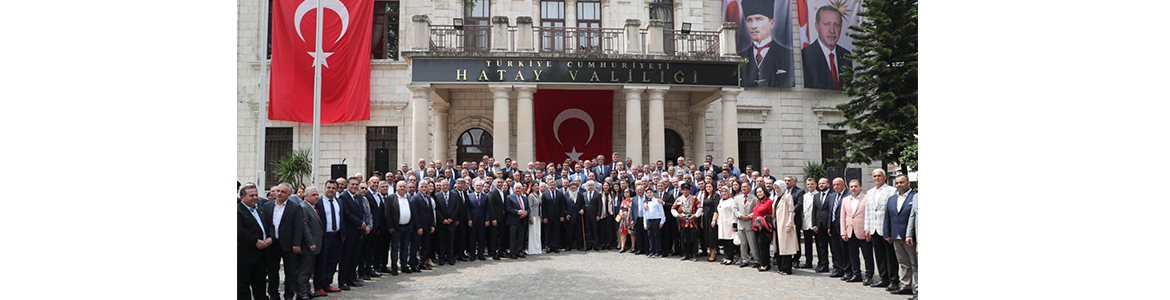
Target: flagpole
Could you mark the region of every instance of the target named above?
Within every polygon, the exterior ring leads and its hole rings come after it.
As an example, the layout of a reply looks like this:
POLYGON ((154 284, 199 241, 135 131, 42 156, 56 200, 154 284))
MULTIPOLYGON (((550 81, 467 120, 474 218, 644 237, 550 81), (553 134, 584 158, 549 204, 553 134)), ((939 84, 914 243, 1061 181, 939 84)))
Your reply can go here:
POLYGON ((268 9, 267 1, 260 0, 261 12, 260 11, 261 28, 259 48, 260 66, 260 95, 258 99, 259 106, 257 133, 257 166, 256 173, 257 175, 258 189, 265 189, 266 180, 265 169, 265 154, 267 107, 269 90, 268 77, 267 39, 268 33, 268 9))
POLYGON ((312 181, 313 187, 317 185, 319 165, 319 141, 320 129, 321 107, 321 83, 322 79, 321 74, 321 62, 323 50, 323 12, 322 1, 317 0, 317 6, 315 54, 314 58, 319 61, 314 62, 314 96, 313 143, 312 148, 313 157, 312 166, 312 181))

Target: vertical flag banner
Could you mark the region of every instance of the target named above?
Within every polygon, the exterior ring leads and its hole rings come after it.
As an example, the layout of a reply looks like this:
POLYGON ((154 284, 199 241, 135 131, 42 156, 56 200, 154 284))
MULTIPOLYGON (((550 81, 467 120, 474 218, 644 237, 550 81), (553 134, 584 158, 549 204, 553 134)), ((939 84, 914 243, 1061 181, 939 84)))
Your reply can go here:
POLYGON ((740 87, 791 87, 795 85, 795 78, 793 58, 791 6, 789 0, 723 0, 723 14, 724 22, 736 22, 738 26, 736 37, 736 48, 739 55, 749 62, 740 68, 740 87))
POLYGON ((860 24, 861 19, 858 13, 862 7, 862 0, 797 0, 797 13, 800 26, 799 36, 801 40, 804 87, 810 88, 839 90, 851 80, 841 76, 843 70, 852 68, 854 63, 844 56, 851 54, 853 49, 852 40, 848 35, 851 31, 847 27, 860 24))
MULTIPOLYGON (((373 0, 320 0, 324 10, 321 67, 321 123, 334 123, 365 120, 369 120, 370 88, 370 52, 373 0)), ((318 60, 316 56, 316 28, 318 0, 274 0, 272 15, 272 64, 271 73, 269 119, 313 123, 314 68, 318 60)))
POLYGON ((534 95, 534 117, 535 159, 555 163, 570 159, 575 162, 581 159, 595 158, 599 155, 609 157, 612 152, 613 131, 612 124, 614 95, 612 90, 554 90, 540 89, 534 95))

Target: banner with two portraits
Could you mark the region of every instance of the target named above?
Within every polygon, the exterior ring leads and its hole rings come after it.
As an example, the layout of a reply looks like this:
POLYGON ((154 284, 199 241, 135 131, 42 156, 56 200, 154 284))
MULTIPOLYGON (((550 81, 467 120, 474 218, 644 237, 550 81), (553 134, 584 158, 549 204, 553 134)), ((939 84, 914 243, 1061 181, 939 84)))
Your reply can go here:
POLYGON ((849 26, 858 24, 860 19, 857 13, 861 8, 862 0, 797 0, 796 19, 799 26, 799 47, 793 48, 791 0, 723 0, 723 22, 736 22, 738 26, 736 42, 737 53, 749 61, 740 70, 740 85, 744 87, 795 87, 794 50, 802 53, 802 76, 805 88, 830 89, 840 90, 849 80, 841 76, 842 71, 853 67, 853 62, 844 56, 853 50, 852 40, 847 35, 849 26))

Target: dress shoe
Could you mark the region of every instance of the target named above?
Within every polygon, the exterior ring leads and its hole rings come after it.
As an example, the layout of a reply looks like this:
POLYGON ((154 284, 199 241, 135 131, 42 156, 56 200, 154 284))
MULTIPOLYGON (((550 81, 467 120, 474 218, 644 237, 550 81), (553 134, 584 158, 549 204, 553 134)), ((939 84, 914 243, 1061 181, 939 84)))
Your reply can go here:
POLYGON ((360 281, 355 281, 350 283, 350 286, 354 286, 358 287, 365 286, 363 285, 365 284, 360 281))
POLYGON ((844 273, 836 271, 835 271, 831 273, 829 277, 836 278, 836 277, 840 277, 844 276, 844 273))
POLYGON ((804 269, 811 268, 812 266, 811 264, 807 263, 803 264, 801 264, 798 268, 804 269))
POLYGON ((359 280, 363 281, 366 280, 371 280, 371 275, 370 275, 367 273, 363 273, 359 276, 359 280))
POLYGON ((842 281, 848 281, 852 279, 853 275, 851 274, 845 274, 839 279, 842 281))
POLYGON ((360 278, 358 278, 353 281, 350 285, 353 286, 355 285, 353 284, 352 283, 364 283, 364 280, 360 278))
POLYGON ((887 287, 890 285, 890 282, 886 280, 882 279, 877 282, 878 283, 872 284, 871 283, 870 287, 878 287, 882 288, 887 287))
POLYGON ((410 274, 418 271, 412 271, 412 269, 410 268, 403 268, 402 271, 405 274, 410 274))
POLYGON ((528 256, 524 253, 522 253, 518 255, 520 256, 518 257, 522 258, 526 258, 528 256))
POLYGON ((864 286, 870 286, 874 283, 872 280, 872 276, 865 276, 863 281, 862 284, 864 286))
POLYGON ((458 260, 461 261, 465 262, 469 261, 469 258, 467 257, 459 257, 458 260))
POLYGON ((350 286, 346 284, 340 284, 339 287, 340 290, 351 290, 350 286))
POLYGON ((397 276, 400 274, 396 271, 398 270, 390 270, 389 274, 393 276, 397 276))
POLYGON ((691 261, 694 262, 698 262, 698 261, 697 257, 691 257, 691 261))
MULTIPOLYGON (((409 270, 412 271, 407 273, 421 273, 421 269, 420 269, 417 267, 413 267, 409 270)), ((405 273, 405 270, 404 271, 405 273)))
POLYGON ((757 268, 758 271, 761 272, 766 272, 770 270, 770 265, 768 265, 761 268, 757 268))
POLYGON ((392 271, 386 266, 382 266, 380 267, 379 267, 378 271, 382 273, 389 273, 392 271))
POLYGON ((862 282, 862 276, 858 275, 855 275, 845 282, 862 282))
POLYGON ((446 265, 446 261, 442 260, 441 259, 438 263, 438 266, 442 266, 446 265))
POLYGON ((376 270, 372 270, 369 275, 371 276, 369 277, 380 277, 384 275, 380 272, 376 270))
POLYGON ((690 258, 685 256, 680 259, 682 261, 688 260, 690 258))
POLYGON ((828 268, 826 267, 819 267, 814 271, 817 273, 824 273, 829 272, 828 268))
POLYGON ((310 294, 310 297, 313 298, 327 296, 327 294, 325 290, 323 289, 319 289, 310 294))
POLYGON ((507 256, 510 259, 517 259, 518 257, 518 256, 511 254, 507 256))
POLYGON ((740 268, 744 268, 749 266, 749 264, 745 262, 744 262, 739 265, 740 268))
POLYGON ((485 261, 488 260, 484 257, 486 256, 480 255, 476 257, 478 258, 476 259, 485 261))
POLYGON ((498 255, 494 255, 492 259, 495 260, 501 260, 500 256, 498 255))
POLYGON ((902 288, 895 291, 891 291, 891 294, 902 295, 912 295, 913 293, 914 292, 910 289, 906 288, 902 288))
POLYGON ((896 282, 891 282, 889 287, 886 288, 887 291, 895 291, 900 289, 900 284, 896 282))
POLYGON ((336 292, 340 292, 341 290, 340 288, 330 287, 325 288, 327 289, 323 289, 327 292, 333 293, 336 292))
POLYGON ((625 253, 629 250, 627 249, 622 249, 618 252, 621 253, 625 253))
POLYGON ((419 269, 424 270, 431 270, 433 269, 429 266, 425 264, 423 264, 423 265, 419 267, 419 269))

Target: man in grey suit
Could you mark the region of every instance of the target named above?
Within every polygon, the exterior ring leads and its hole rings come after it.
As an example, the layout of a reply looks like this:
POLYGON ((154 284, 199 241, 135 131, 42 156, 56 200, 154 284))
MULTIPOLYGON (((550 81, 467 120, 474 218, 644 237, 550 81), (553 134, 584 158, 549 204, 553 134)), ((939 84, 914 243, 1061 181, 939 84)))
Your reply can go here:
MULTIPOLYGON (((908 246, 912 247, 915 258, 917 257, 917 246, 916 242, 917 224, 917 215, 919 199, 918 199, 917 192, 914 197, 914 204, 912 206, 907 227, 906 242, 908 246)), ((918 283, 916 279, 913 288, 915 296, 910 299, 916 300, 918 292, 918 283)), ((917 268, 915 267, 915 275, 917 275, 917 268)))
POLYGON ((296 287, 296 295, 298 299, 309 299, 313 293, 312 287, 309 283, 309 280, 312 275, 316 256, 320 251, 318 245, 322 245, 324 232, 322 223, 315 208, 319 198, 319 190, 315 187, 307 187, 304 192, 305 198, 300 204, 303 212, 305 227, 303 231, 302 246, 302 250, 297 263, 299 270, 297 270, 296 287))
POLYGON ((761 267, 757 263, 753 264, 747 263, 750 261, 757 261, 752 257, 760 255, 755 243, 750 242, 755 240, 755 233, 752 229, 750 216, 753 212, 758 200, 750 191, 750 183, 743 183, 740 191, 747 190, 742 196, 742 200, 738 196, 734 199, 735 203, 734 210, 737 221, 735 225, 737 229, 737 234, 741 242, 740 247, 740 252, 742 258, 740 268, 750 266, 757 268, 761 267))

